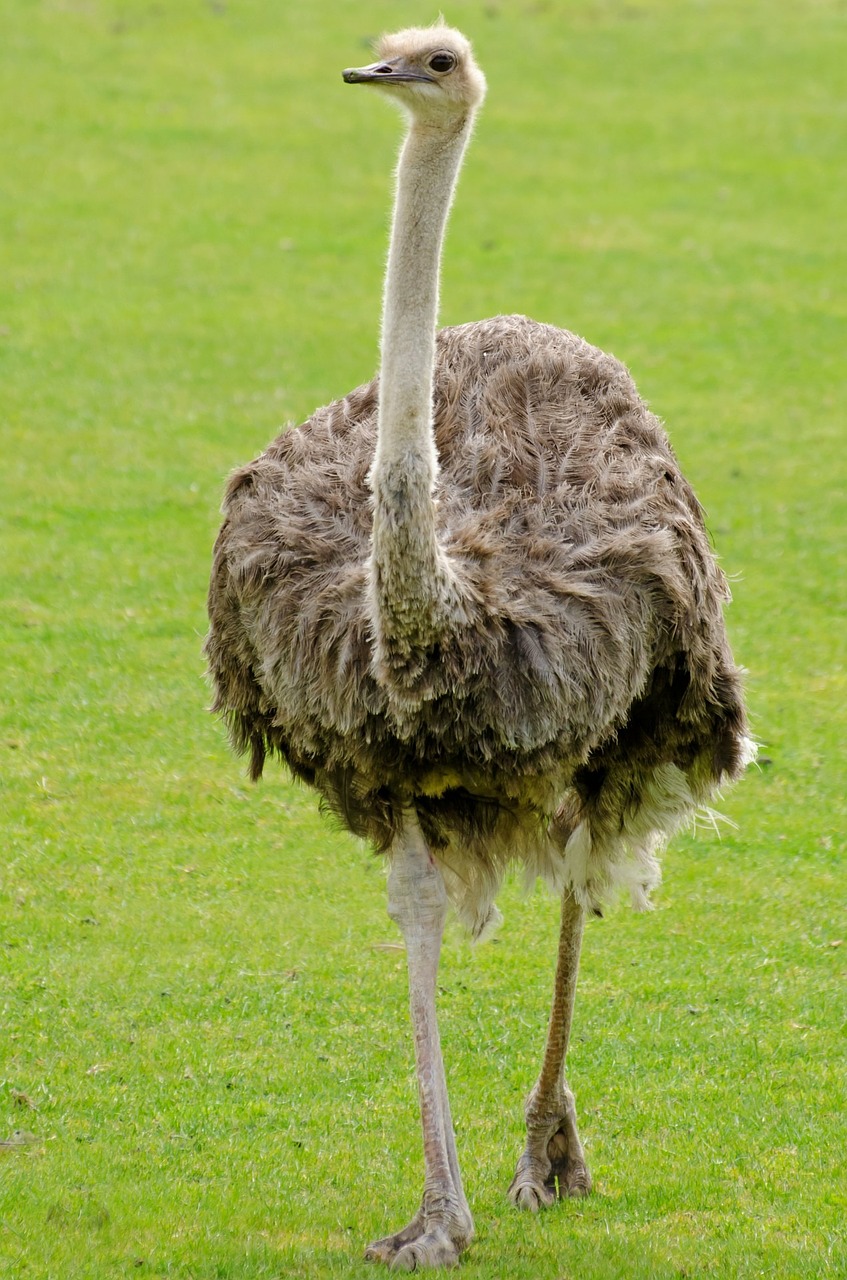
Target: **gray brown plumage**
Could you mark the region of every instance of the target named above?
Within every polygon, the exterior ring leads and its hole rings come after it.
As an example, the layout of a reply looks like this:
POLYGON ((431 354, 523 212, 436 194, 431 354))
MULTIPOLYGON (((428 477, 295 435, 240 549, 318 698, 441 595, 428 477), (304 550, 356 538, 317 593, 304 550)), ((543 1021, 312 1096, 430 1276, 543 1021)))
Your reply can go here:
POLYGON ((435 331, 442 237, 461 161, 486 84, 464 36, 438 26, 384 38, 377 64, 343 73, 350 84, 376 84, 406 109, 411 121, 401 157, 385 291, 380 376, 285 433, 230 479, 213 565, 206 650, 220 712, 257 778, 269 752, 276 753, 348 826, 389 856, 389 909, 406 941, 426 1167, 423 1203, 407 1228, 370 1246, 367 1256, 399 1268, 452 1265, 472 1238, 473 1226, 460 1175, 436 1022, 435 999, 439 947, 448 897, 476 936, 495 921, 495 893, 510 859, 562 891, 562 920, 553 1009, 541 1073, 526 1105, 527 1143, 509 1193, 515 1204, 532 1209, 591 1188, 564 1068, 584 918, 619 883, 643 906, 657 878, 660 843, 722 784, 738 777, 751 757, 738 669, 732 662, 721 612, 729 592, 709 544, 700 507, 656 418, 645 408, 624 365, 570 333, 516 315, 435 331))
POLYGON ((583 818, 589 824, 597 867, 588 875, 588 901, 596 908, 603 890, 634 857, 645 890, 654 880, 654 842, 748 762, 739 672, 731 659, 721 610, 729 591, 708 542, 700 506, 680 470, 662 427, 641 401, 624 366, 572 334, 520 317, 501 317, 441 331, 437 344, 435 428, 441 469, 436 496, 438 533, 460 573, 469 617, 428 648, 373 641, 367 580, 372 515, 367 479, 376 439, 377 379, 317 412, 230 479, 212 576, 208 656, 217 691, 215 709, 226 713, 236 748, 250 750, 252 775, 260 775, 268 749, 281 755, 295 775, 314 785, 352 831, 388 848, 402 807, 413 803, 427 835, 471 889, 458 902, 477 928, 484 922, 499 869, 510 855, 523 853, 555 878, 556 857, 583 818), (610 842, 619 866, 604 856, 610 842))

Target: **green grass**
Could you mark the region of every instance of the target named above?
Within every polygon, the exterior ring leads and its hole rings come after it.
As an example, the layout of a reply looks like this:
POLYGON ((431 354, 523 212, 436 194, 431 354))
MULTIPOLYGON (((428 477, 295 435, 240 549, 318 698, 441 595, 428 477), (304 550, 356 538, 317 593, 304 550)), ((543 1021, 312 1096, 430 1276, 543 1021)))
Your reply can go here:
MULTIPOLYGON (((0 1274, 25 1280, 370 1276, 363 1244, 407 1219, 419 1195, 421 1164, 402 965, 378 864, 275 772, 251 789, 206 710, 201 647, 206 578, 223 477, 292 420, 370 376, 374 367, 389 179, 399 124, 390 111, 340 82, 339 69, 365 58, 364 37, 436 13, 403 3, 292 5, 106 0, 4 0, 0 25, 0 383, 2 390, 0 800, 4 822, 0 908, 0 1142, 23 1130, 33 1140, 0 1148, 0 1274)), ((504 1196, 521 1144, 522 1099, 537 1070, 553 965, 557 904, 507 887, 500 941, 475 951, 452 932, 442 967, 443 1036, 465 1177, 480 1233, 461 1270, 469 1278, 841 1277, 846 1274, 844 788, 845 273, 847 8, 841 0, 606 0, 505 4, 456 0, 446 16, 473 36, 491 86, 450 229, 444 284, 445 323, 516 309, 575 329, 623 357, 669 428, 736 587, 730 625, 766 760, 725 803, 739 829, 677 839, 653 916, 618 911, 588 929, 570 1069, 598 1194, 532 1219, 511 1211, 504 1196)))

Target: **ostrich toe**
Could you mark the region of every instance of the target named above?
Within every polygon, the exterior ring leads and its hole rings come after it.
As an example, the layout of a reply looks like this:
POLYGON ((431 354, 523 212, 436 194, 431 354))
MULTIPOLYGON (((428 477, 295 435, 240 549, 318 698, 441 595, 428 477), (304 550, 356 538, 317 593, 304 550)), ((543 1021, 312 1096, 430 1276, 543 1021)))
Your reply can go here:
POLYGON ((372 1243, 365 1252, 365 1260, 385 1263, 395 1270, 413 1271, 440 1267, 445 1268, 455 1266, 473 1234, 469 1216, 460 1213, 427 1215, 422 1208, 409 1225, 399 1232, 372 1243))
POLYGON ((592 1188, 592 1180, 579 1141, 573 1142, 572 1118, 566 1116, 541 1150, 537 1142, 530 1141, 519 1160, 515 1175, 509 1189, 509 1198, 517 1207, 536 1212, 543 1207, 550 1207, 559 1199, 588 1196, 592 1188))

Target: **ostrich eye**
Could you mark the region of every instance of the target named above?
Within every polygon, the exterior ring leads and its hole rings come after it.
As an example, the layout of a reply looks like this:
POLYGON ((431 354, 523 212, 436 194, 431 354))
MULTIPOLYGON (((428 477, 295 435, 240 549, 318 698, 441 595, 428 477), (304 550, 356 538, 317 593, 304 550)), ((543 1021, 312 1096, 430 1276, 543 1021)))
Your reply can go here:
POLYGON ((428 61, 428 65, 431 70, 440 73, 445 73, 450 71, 455 67, 457 59, 451 52, 445 51, 440 51, 433 54, 428 61))

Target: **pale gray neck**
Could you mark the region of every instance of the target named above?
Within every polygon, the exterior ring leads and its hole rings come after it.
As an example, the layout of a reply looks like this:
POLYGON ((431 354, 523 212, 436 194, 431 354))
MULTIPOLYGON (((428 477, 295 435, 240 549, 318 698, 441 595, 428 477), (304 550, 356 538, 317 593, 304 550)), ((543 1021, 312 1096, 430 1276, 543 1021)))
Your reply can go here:
POLYGON ((375 465, 411 451, 421 458, 431 456, 435 475, 435 453, 432 438, 432 398, 435 337, 438 314, 440 262, 443 237, 455 186, 472 123, 469 116, 457 121, 451 132, 414 123, 402 149, 397 174, 397 192, 384 293, 378 447, 375 465))
POLYGON ((415 658, 465 614, 463 593, 455 571, 438 540, 433 495, 438 469, 433 423, 433 381, 441 247, 458 171, 473 122, 469 114, 447 131, 414 123, 404 144, 398 168, 396 203, 385 287, 377 444, 370 479, 374 496, 373 529, 369 574, 377 669, 395 675, 414 666, 415 658))

